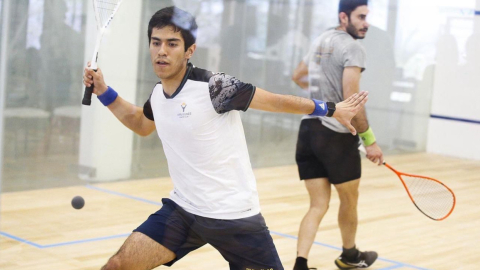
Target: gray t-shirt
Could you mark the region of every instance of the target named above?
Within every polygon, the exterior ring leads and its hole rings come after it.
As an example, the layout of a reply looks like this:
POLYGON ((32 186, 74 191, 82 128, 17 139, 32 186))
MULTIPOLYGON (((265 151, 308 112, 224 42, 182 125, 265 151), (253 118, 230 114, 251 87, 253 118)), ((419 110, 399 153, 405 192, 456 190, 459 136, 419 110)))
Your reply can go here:
MULTIPOLYGON (((302 61, 308 65, 309 74, 308 78, 309 82, 309 90, 311 98, 338 103, 344 100, 342 81, 344 68, 353 66, 361 68, 363 73, 366 66, 366 52, 363 46, 346 32, 333 29, 327 31, 318 37, 313 43, 308 53, 302 61)), ((336 119, 328 117, 321 117, 323 125, 337 132, 344 133, 350 133, 348 129, 338 122, 336 119)))

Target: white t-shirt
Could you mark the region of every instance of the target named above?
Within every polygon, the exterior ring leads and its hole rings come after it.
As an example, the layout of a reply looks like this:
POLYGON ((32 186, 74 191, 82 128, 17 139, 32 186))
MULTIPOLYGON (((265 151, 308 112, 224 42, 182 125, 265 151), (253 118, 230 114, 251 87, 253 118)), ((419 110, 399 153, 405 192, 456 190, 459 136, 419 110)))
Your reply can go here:
POLYGON ((255 87, 250 84, 243 83, 235 78, 221 73, 217 74, 194 67, 189 63, 184 79, 175 93, 169 97, 164 93, 162 84, 157 84, 144 107, 144 113, 147 118, 155 121, 157 132, 162 142, 174 188, 170 194, 170 198, 185 210, 193 214, 205 217, 219 219, 237 219, 253 216, 260 212, 259 201, 255 178, 252 169, 248 153, 243 127, 238 110, 247 110, 255 91, 255 87))

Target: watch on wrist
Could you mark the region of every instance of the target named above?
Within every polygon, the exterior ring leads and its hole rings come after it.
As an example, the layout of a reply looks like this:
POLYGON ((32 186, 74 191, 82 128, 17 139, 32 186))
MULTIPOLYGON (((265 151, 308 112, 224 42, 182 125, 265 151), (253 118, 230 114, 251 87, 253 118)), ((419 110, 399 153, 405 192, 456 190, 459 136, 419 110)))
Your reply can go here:
POLYGON ((333 102, 326 102, 327 106, 327 111, 328 109, 326 116, 328 117, 332 117, 336 109, 336 104, 333 102))

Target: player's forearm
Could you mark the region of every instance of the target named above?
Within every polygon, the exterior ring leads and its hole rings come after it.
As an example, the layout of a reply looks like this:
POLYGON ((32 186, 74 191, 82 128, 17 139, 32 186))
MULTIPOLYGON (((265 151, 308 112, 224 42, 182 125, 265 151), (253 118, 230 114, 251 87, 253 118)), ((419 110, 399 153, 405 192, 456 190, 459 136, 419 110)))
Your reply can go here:
MULTIPOLYGON (((367 130, 369 126, 366 114, 365 108, 362 108, 355 116, 352 120, 351 122, 357 131, 357 132, 361 133, 367 130)), ((358 87, 353 87, 349 88, 344 88, 344 98, 346 99, 351 96, 357 93, 358 91, 358 87)))
POLYGON ((146 131, 142 127, 143 109, 128 102, 119 96, 118 96, 114 102, 107 106, 108 108, 122 124, 136 133, 142 136, 148 135, 146 131))
MULTIPOLYGON (((344 100, 355 94, 359 93, 360 87, 361 69, 357 67, 349 67, 344 70, 342 82, 344 100)), ((366 114, 365 108, 362 108, 356 115, 352 120, 352 124, 359 133, 361 133, 367 130, 369 126, 367 119, 366 114)))
POLYGON ((295 96, 287 95, 274 94, 259 88, 258 87, 249 108, 272 112, 277 112, 299 114, 310 114, 315 110, 315 105, 312 100, 295 96))
POLYGON ((276 108, 280 112, 298 114, 310 114, 314 111, 315 107, 315 103, 310 99, 308 99, 296 96, 288 95, 277 95, 278 102, 276 108))
POLYGON ((352 124, 359 133, 365 132, 369 127, 369 125, 366 114, 365 108, 362 108, 356 115, 352 120, 352 124))

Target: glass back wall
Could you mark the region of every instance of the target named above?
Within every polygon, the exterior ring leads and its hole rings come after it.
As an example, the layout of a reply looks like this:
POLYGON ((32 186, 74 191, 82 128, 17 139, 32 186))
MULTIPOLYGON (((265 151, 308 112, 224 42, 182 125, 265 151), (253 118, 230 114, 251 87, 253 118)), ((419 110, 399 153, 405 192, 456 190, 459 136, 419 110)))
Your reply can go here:
MULTIPOLYGON (((6 40, 6 57, 0 59, 6 66, 4 129, 3 191, 85 184, 78 177, 78 161, 83 68, 85 64, 85 33, 87 5, 92 5, 90 0, 14 0, 8 6, 7 33, 1 33, 1 38, 6 40)), ((460 66, 465 63, 466 45, 473 30, 475 0, 444 1, 384 0, 370 0, 370 13, 368 17, 371 26, 363 43, 367 51, 367 68, 362 77, 361 89, 370 91, 367 114, 381 147, 388 153, 425 150, 427 128, 435 65, 439 58, 448 57, 460 66), (447 43, 451 46, 438 46, 447 43)), ((307 94, 291 81, 292 73, 307 51, 312 41, 324 31, 337 25, 338 0, 142 0, 143 18, 141 32, 144 36, 139 42, 141 50, 130 53, 138 55, 139 68, 136 100, 130 101, 140 106, 147 100, 158 79, 152 71, 148 50, 147 29, 148 20, 155 11, 166 6, 176 5, 194 14, 199 25, 197 49, 191 62, 196 66, 218 72, 224 72, 272 92, 301 96, 307 94)), ((242 116, 253 167, 277 166, 293 164, 297 134, 301 116, 247 110, 242 116)), ((168 170, 161 143, 155 133, 147 137, 135 136, 132 164, 132 179, 167 176, 168 170)), ((5 0, 0 0, 0 7, 4 12, 5 0)))

